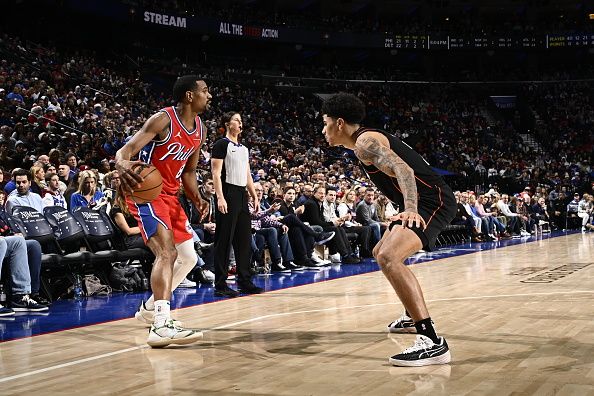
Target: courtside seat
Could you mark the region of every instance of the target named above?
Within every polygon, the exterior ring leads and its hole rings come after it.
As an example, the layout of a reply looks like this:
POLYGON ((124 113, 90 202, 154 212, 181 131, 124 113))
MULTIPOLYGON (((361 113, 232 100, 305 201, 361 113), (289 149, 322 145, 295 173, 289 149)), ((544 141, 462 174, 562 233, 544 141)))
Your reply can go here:
POLYGON ((438 236, 436 243, 436 245, 441 246, 450 245, 460 243, 465 240, 465 234, 466 230, 464 225, 457 225, 451 224, 446 226, 438 236))
POLYGON ((8 222, 13 231, 21 233, 27 239, 37 240, 41 244, 44 249, 44 253, 56 253, 55 249, 59 249, 51 226, 41 213, 40 213, 34 208, 26 206, 15 206, 10 216, 8 216, 8 222))
POLYGON ((55 231, 51 224, 43 215, 33 208, 25 206, 17 206, 13 208, 12 215, 8 217, 8 222, 11 228, 16 232, 21 232, 26 239, 30 239, 37 240, 41 244, 43 252, 41 262, 42 266, 41 281, 41 287, 46 296, 51 299, 51 280, 81 272, 84 265, 91 262, 91 253, 87 251, 75 251, 67 254, 62 248, 55 235, 55 231))
POLYGON ((102 246, 111 247, 110 241, 113 236, 113 230, 110 223, 103 217, 105 216, 102 212, 83 207, 76 207, 72 213, 74 217, 82 226, 86 238, 90 245, 92 250, 103 250, 97 247, 102 246))
POLYGON ((54 235, 64 251, 70 253, 80 250, 80 246, 84 246, 88 249, 89 247, 86 241, 84 230, 80 222, 73 217, 73 215, 64 208, 59 206, 45 207, 43 212, 44 216, 53 229, 54 235))

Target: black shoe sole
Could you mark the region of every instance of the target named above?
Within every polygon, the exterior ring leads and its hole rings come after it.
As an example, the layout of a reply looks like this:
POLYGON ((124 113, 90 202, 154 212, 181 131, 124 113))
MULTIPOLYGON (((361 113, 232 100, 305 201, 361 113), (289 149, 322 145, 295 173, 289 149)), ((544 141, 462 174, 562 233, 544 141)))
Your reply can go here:
POLYGON ((214 296, 219 297, 234 298, 239 296, 239 292, 217 291, 215 289, 214 294, 214 296))
POLYGON ((264 290, 262 289, 255 290, 253 289, 238 289, 239 292, 243 294, 260 294, 264 292, 264 290))
POLYGON ((407 367, 417 367, 430 365, 434 365, 447 364, 451 362, 451 355, 448 349, 444 354, 433 357, 429 357, 422 359, 415 359, 411 360, 397 359, 394 357, 389 358, 389 363, 394 366, 407 367))
POLYGON ((13 316, 15 315, 15 312, 9 312, 5 313, 0 313, 0 317, 13 316))

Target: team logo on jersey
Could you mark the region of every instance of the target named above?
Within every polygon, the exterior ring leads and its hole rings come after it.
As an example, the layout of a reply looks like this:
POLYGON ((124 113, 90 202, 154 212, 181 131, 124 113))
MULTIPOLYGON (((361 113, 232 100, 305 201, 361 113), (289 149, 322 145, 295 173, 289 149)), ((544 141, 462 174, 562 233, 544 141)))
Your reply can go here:
POLYGON ((171 157, 173 160, 184 161, 188 159, 191 156, 195 149, 194 147, 187 148, 182 144, 178 142, 172 142, 167 147, 167 152, 159 160, 163 161, 171 157))

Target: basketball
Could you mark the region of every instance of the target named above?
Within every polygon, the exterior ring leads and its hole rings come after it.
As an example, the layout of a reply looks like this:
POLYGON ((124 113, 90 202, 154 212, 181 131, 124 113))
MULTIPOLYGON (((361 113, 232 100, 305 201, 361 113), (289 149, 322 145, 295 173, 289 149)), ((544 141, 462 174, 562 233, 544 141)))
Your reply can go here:
POLYGON ((162 191, 162 177, 157 168, 152 165, 143 165, 135 168, 134 171, 141 176, 145 180, 130 194, 130 198, 136 203, 145 203, 153 201, 162 191))

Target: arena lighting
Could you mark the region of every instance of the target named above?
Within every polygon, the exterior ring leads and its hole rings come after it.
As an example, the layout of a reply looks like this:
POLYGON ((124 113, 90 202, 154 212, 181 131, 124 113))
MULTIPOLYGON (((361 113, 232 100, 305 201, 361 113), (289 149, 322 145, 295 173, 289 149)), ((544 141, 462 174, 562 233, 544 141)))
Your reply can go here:
POLYGON ((594 13, 590 13, 589 15, 589 19, 592 20, 594 20, 594 13))

